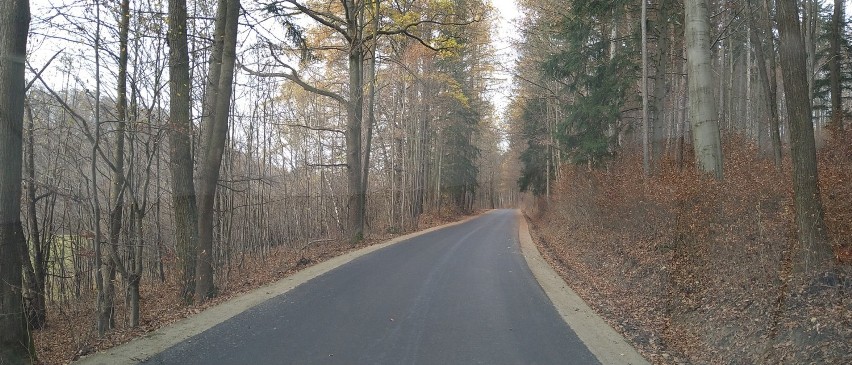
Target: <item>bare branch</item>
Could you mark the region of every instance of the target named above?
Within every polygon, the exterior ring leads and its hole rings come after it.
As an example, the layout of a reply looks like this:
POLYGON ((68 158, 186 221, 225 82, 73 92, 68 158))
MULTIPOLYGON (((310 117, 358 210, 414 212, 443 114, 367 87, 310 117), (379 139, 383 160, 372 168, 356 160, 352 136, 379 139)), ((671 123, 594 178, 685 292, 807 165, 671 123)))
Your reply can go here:
POLYGON ((238 62, 240 68, 251 75, 261 77, 282 77, 291 81, 294 82, 305 90, 311 92, 328 97, 337 101, 342 104, 346 104, 349 102, 341 95, 331 91, 313 86, 302 80, 297 71, 291 66, 283 62, 274 55, 274 52, 271 53, 273 57, 281 66, 286 68, 290 71, 289 73, 279 72, 261 72, 250 69, 241 62, 238 62))
POLYGON ((318 12, 303 5, 294 0, 284 0, 284 2, 289 3, 296 7, 301 13, 306 15, 316 21, 332 29, 342 35, 347 41, 351 42, 352 40, 348 33, 338 24, 345 24, 346 21, 331 14, 318 12))
POLYGON ((291 73, 271 72, 260 72, 252 70, 240 63, 240 68, 251 75, 261 77, 281 77, 294 82, 305 90, 311 92, 331 98, 343 104, 347 103, 345 98, 338 94, 330 91, 318 88, 308 84, 300 78, 296 72, 290 66, 291 73))
POLYGON ((287 123, 271 123, 269 124, 280 126, 295 127, 302 128, 315 131, 324 131, 337 133, 345 135, 345 131, 339 129, 320 127, 314 127, 306 125, 287 123))
POLYGON ((24 93, 26 93, 35 82, 38 78, 40 78, 42 73, 46 70, 55 58, 65 50, 61 49, 54 54, 45 64, 41 70, 36 73, 36 77, 33 78, 25 87, 24 93))
POLYGON ((104 160, 112 171, 116 170, 115 166, 100 147, 95 143, 95 139, 92 135, 88 125, 88 121, 63 100, 61 96, 57 93, 45 82, 40 73, 37 73, 30 63, 27 60, 27 66, 30 71, 36 74, 35 79, 39 80, 47 90, 63 107, 67 111, 71 114, 73 118, 79 122, 83 127, 84 134, 91 143, 96 146, 98 153, 104 160))
POLYGON ((313 167, 347 167, 348 169, 348 164, 344 163, 321 164, 316 164, 306 163, 306 166, 313 167))
MULTIPOLYGON (((394 29, 386 30, 379 30, 377 35, 394 35, 403 34, 408 35, 410 30, 421 25, 426 24, 445 26, 466 26, 481 21, 481 17, 475 17, 469 20, 461 22, 446 22, 427 19, 407 24, 394 29)), ((365 41, 371 39, 373 35, 365 37, 365 41)))

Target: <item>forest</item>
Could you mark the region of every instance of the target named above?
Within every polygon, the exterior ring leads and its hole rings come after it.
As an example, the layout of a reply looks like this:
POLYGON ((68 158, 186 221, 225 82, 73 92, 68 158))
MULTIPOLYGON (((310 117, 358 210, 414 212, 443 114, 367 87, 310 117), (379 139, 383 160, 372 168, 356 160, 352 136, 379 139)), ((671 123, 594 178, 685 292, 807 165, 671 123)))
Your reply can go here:
POLYGON ((844 1, 784 0, 712 1, 528 1, 518 1, 524 10, 515 95, 508 112, 512 157, 521 160, 520 188, 539 197, 522 200, 539 245, 568 283, 652 363, 840 364, 852 362, 852 283, 850 275, 852 224, 852 154, 849 116, 850 58, 849 32, 844 1))
POLYGON ((269 0, 164 1, 0 0, 0 363, 63 364, 128 341, 326 259, 403 234, 496 208, 521 208, 531 225, 538 247, 570 286, 652 363, 852 363, 852 124, 849 119, 852 47, 843 0, 517 0, 509 57, 496 50, 496 29, 507 21, 492 0, 269 0), (498 105, 500 92, 510 94, 507 105, 498 105), (501 90, 503 77, 511 80, 511 90, 501 90))

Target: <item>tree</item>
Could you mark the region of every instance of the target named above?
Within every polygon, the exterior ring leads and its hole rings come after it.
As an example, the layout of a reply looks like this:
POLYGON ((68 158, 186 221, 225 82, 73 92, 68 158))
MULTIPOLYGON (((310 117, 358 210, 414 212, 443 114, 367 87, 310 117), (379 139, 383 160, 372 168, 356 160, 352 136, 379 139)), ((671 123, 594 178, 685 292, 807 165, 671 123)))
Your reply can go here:
POLYGON ((785 86, 787 111, 789 119, 793 172, 794 202, 800 247, 794 264, 795 272, 806 274, 813 270, 820 268, 832 259, 832 249, 827 239, 819 187, 813 124, 811 117, 811 102, 808 89, 806 70, 806 57, 804 43, 800 28, 799 14, 796 0, 778 0, 778 24, 780 39, 780 57, 783 81, 785 86))
MULTIPOLYGON (((279 65, 287 69, 287 73, 265 73, 250 71, 253 75, 283 77, 310 91, 333 99, 345 107, 346 122, 344 130, 346 139, 345 166, 347 173, 349 220, 346 233, 351 243, 363 240, 366 208, 366 192, 367 182, 364 163, 369 161, 372 138, 362 135, 371 130, 364 122, 365 71, 369 42, 376 42, 378 36, 405 36, 434 51, 445 48, 440 41, 430 42, 432 35, 425 31, 422 38, 413 31, 421 26, 434 25, 463 26, 478 22, 481 18, 475 15, 470 18, 457 19, 453 13, 444 12, 445 8, 453 9, 454 4, 442 3, 435 4, 440 15, 430 18, 412 11, 410 6, 402 4, 394 19, 400 19, 383 28, 368 30, 367 14, 372 10, 373 23, 381 21, 380 7, 368 6, 369 0, 347 0, 306 5, 298 0, 285 0, 280 3, 269 5, 266 9, 275 14, 289 16, 294 13, 304 14, 341 39, 341 44, 319 47, 346 52, 346 94, 311 85, 299 76, 295 68, 282 62, 274 56, 279 65)), ((291 23, 288 29, 294 29, 291 23)), ((302 46, 307 47, 302 39, 302 46)))
POLYGON ((693 130, 693 143, 697 166, 701 172, 713 175, 717 180, 723 177, 721 141, 713 89, 713 76, 710 60, 710 34, 708 4, 706 0, 687 0, 685 4, 685 36, 687 52, 688 73, 689 117, 693 130))
MULTIPOLYGON (((439 203, 445 192, 454 206, 464 212, 470 212, 473 208, 473 200, 476 195, 479 170, 477 164, 480 153, 476 141, 480 139, 484 116, 489 110, 489 104, 481 98, 485 91, 484 79, 488 66, 483 55, 488 54, 489 34, 485 23, 479 23, 465 28, 451 26, 437 27, 437 38, 454 46, 450 49, 439 53, 435 65, 435 71, 439 73, 441 82, 439 88, 442 92, 435 99, 433 103, 438 112, 434 120, 439 127, 438 181, 440 185, 439 203)), ((460 1, 455 4, 451 12, 461 20, 467 18, 466 14, 473 8, 478 8, 483 5, 476 1, 460 1)))
POLYGON ((25 291, 24 297, 28 324, 32 329, 39 329, 44 328, 47 319, 46 314, 46 284, 50 259, 50 242, 42 238, 42 233, 40 229, 37 214, 38 201, 51 195, 47 193, 37 196, 35 164, 34 119, 31 105, 28 100, 25 105, 25 111, 27 119, 26 162, 26 188, 27 216, 26 221, 29 245, 23 248, 25 254, 23 258, 25 291), (28 254, 32 251, 32 255, 28 254))
POLYGON ((203 108, 202 122, 203 124, 201 156, 198 179, 198 220, 199 240, 195 295, 198 301, 203 301, 215 295, 212 258, 213 246, 213 230, 215 193, 227 137, 230 105, 235 67, 237 36, 240 4, 239 0, 219 0, 217 15, 214 46, 210 58, 207 88, 203 108))
MULTIPOLYGON (((517 45, 522 55, 517 66, 518 73, 516 77, 520 80, 516 98, 510 105, 510 119, 514 120, 515 131, 512 135, 520 137, 512 142, 512 146, 520 146, 517 156, 522 165, 517 181, 520 191, 530 191, 536 195, 550 196, 550 190, 563 145, 555 143, 558 136, 563 143, 567 134, 586 134, 578 128, 574 128, 574 120, 563 118, 563 111, 574 112, 565 102, 573 97, 574 78, 570 78, 572 69, 567 62, 558 65, 559 73, 551 72, 554 60, 563 60, 576 53, 569 50, 576 42, 565 40, 566 35, 561 27, 573 25, 573 20, 581 21, 591 18, 584 16, 567 16, 578 9, 565 1, 528 1, 523 4, 528 15, 522 28, 523 42, 517 45), (557 127, 566 127, 565 133, 557 134, 557 127), (570 87, 560 88, 565 82, 570 87), (558 57, 551 57, 554 52, 558 53, 558 57)), ((576 145, 565 149, 573 157, 584 154, 576 145)), ((595 61, 596 57, 589 54, 582 54, 577 57, 582 63, 595 61)), ((593 54, 607 42, 591 42, 594 49, 593 54)), ((584 23, 581 29, 593 29, 592 24, 584 23)))
POLYGON ((21 193, 24 101, 26 46, 30 19, 29 2, 25 0, 1 0, 0 5, 0 95, 0 160, 3 164, 0 174, 0 364, 28 364, 36 361, 31 337, 27 327, 22 298, 22 260, 25 254, 22 250, 26 243, 21 220, 21 193))
POLYGON ((193 182, 193 160, 191 148, 192 125, 190 111, 191 107, 188 46, 187 41, 187 12, 185 0, 169 0, 168 10, 169 70, 170 102, 168 127, 169 131, 169 145, 170 167, 172 178, 172 194, 175 224, 175 236, 180 279, 180 296, 187 302, 192 302, 194 291, 194 283, 198 238, 196 197, 193 182))
POLYGON ((641 59, 642 67, 641 86, 642 108, 642 123, 643 129, 642 133, 643 159, 643 173, 646 178, 651 175, 651 136, 652 128, 649 124, 648 99, 648 72, 647 39, 647 0, 641 0, 641 59))
POLYGON ((346 166, 349 192, 349 221, 347 232, 350 242, 358 242, 363 238, 364 230, 365 198, 365 188, 362 164, 365 159, 364 150, 369 150, 369 146, 363 146, 362 138, 364 99, 364 68, 366 39, 364 32, 364 15, 367 4, 362 0, 345 0, 340 2, 342 17, 330 11, 331 6, 311 8, 295 0, 284 0, 293 8, 285 11, 282 5, 270 5, 269 10, 275 14, 285 14, 292 10, 306 15, 343 38, 345 45, 339 49, 347 51, 348 80, 347 84, 348 98, 335 92, 314 87, 303 81, 292 66, 283 65, 291 71, 287 73, 267 74, 253 73, 260 76, 279 76, 295 82, 305 89, 334 99, 346 107, 346 125, 345 129, 346 141, 346 166))
POLYGON ((119 11, 119 45, 117 95, 116 107, 117 125, 115 132, 116 137, 112 165, 111 183, 109 193, 109 218, 108 234, 109 244, 107 248, 109 257, 105 262, 107 279, 104 283, 104 303, 101 309, 99 323, 104 323, 107 329, 115 328, 114 316, 115 308, 115 284, 116 269, 120 272, 124 279, 128 280, 128 274, 118 254, 119 241, 122 229, 122 220, 124 208, 124 196, 126 189, 124 161, 125 157, 125 134, 128 114, 127 109, 127 77, 128 55, 128 41, 130 21, 130 0, 122 0, 119 11))
POLYGON ((534 99, 524 104, 521 118, 523 120, 521 133, 528 144, 519 157, 523 164, 518 183, 520 191, 530 191, 536 195, 546 194, 548 188, 547 183, 552 170, 545 164, 550 164, 547 154, 547 144, 550 134, 544 123, 532 123, 528 121, 543 119, 546 100, 540 99, 534 99))
POLYGON ((757 69, 757 73, 759 82, 762 87, 762 99, 769 115, 769 119, 768 124, 773 154, 773 161, 776 168, 780 169, 781 165, 781 146, 779 126, 779 118, 776 104, 775 83, 775 50, 770 21, 767 14, 764 16, 762 11, 759 19, 754 15, 755 11, 754 7, 749 0, 749 14, 752 24, 748 29, 750 39, 754 47, 757 69), (763 42, 766 38, 769 47, 764 46, 763 42), (768 52, 764 49, 769 48, 768 52))
POLYGON ((661 0, 658 4, 657 37, 657 50, 658 58, 656 66, 654 82, 654 110, 653 121, 651 127, 651 170, 657 168, 661 163, 663 155, 663 148, 665 140, 665 105, 666 97, 669 93, 668 80, 668 72, 670 52, 670 35, 671 19, 669 15, 669 8, 671 5, 665 0, 661 0))
POLYGON ((842 59, 841 50, 841 43, 843 36, 844 2, 841 0, 835 0, 832 16, 830 39, 830 60, 829 58, 830 76, 831 112, 832 123, 838 127, 842 127, 843 110, 842 106, 841 69, 841 63, 842 59))
POLYGON ((640 81, 637 64, 633 58, 634 51, 639 43, 618 39, 619 12, 614 9, 622 9, 626 2, 620 1, 614 3, 595 1, 576 3, 558 19, 560 25, 554 37, 552 47, 541 66, 544 79, 557 86, 543 89, 553 89, 559 103, 555 106, 558 117, 551 131, 560 144, 558 149, 565 152, 563 156, 577 164, 599 165, 616 154, 621 130, 629 128, 622 121, 622 108, 627 102, 627 91, 640 81), (564 110, 564 115, 558 112, 564 110))

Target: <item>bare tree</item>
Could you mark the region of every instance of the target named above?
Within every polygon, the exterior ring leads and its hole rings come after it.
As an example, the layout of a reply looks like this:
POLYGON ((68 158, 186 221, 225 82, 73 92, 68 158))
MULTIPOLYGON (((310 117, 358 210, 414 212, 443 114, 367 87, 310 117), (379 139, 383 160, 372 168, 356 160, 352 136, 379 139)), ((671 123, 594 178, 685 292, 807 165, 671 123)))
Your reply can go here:
POLYGON ((23 128, 26 46, 30 19, 29 0, 1 0, 0 5, 0 96, 0 161, 4 161, 0 175, 0 364, 27 364, 35 362, 35 353, 25 319, 21 288, 22 282, 22 260, 25 254, 21 250, 25 245, 23 227, 20 219, 21 209, 21 196, 23 128))
POLYGON ((201 152, 200 170, 198 178, 198 218, 199 242, 196 284, 196 297, 198 301, 203 301, 215 295, 215 286, 213 280, 213 208, 217 184, 228 131, 228 121, 235 66, 237 36, 240 4, 239 0, 219 0, 216 24, 215 44, 210 60, 207 90, 204 105, 205 112, 203 118, 204 140, 201 152))
POLYGON ((185 0, 169 0, 168 34, 169 44, 169 83, 170 87, 169 130, 169 145, 170 167, 172 178, 172 194, 174 209, 176 247, 180 273, 180 295, 187 302, 192 302, 195 284, 197 245, 198 239, 196 197, 193 182, 193 160, 191 148, 192 125, 191 120, 191 81, 189 75, 189 58, 187 40, 187 12, 185 0))
POLYGON ((796 0, 778 0, 778 24, 780 39, 780 58, 786 98, 787 111, 789 119, 793 170, 794 203, 800 246, 794 267, 797 272, 807 274, 816 269, 822 267, 832 259, 832 249, 827 239, 819 187, 813 124, 811 116, 811 100, 809 96, 806 69, 806 54, 800 27, 799 14, 796 0))
POLYGON ((115 327, 115 285, 116 269, 120 272, 123 278, 127 280, 128 274, 118 254, 124 208, 124 198, 126 187, 124 162, 125 156, 125 133, 127 122, 127 77, 128 55, 128 40, 130 21, 130 0, 121 0, 119 12, 119 44, 116 116, 115 144, 113 153, 109 202, 108 235, 109 244, 107 248, 109 256, 105 263, 107 279, 104 283, 104 304, 101 309, 99 322, 105 324, 109 330, 115 327))
POLYGON ((831 104, 831 114, 832 122, 835 126, 842 127, 843 118, 841 76, 841 66, 842 58, 840 46, 843 36, 844 2, 841 0, 835 0, 832 18, 830 37, 830 82, 831 104))
POLYGON ((767 30, 765 26, 760 26, 769 23, 768 18, 759 20, 754 15, 755 10, 749 0, 749 12, 752 23, 748 29, 750 39, 754 49, 757 72, 759 82, 762 87, 762 99, 769 115, 768 125, 773 153, 773 160, 776 168, 780 169, 781 165, 781 145, 779 128, 779 119, 777 107, 775 99, 774 80, 775 74, 774 69, 775 61, 774 46, 771 29, 767 30), (767 38, 769 52, 766 51, 762 40, 767 38), (767 60, 768 56, 772 60, 767 60))

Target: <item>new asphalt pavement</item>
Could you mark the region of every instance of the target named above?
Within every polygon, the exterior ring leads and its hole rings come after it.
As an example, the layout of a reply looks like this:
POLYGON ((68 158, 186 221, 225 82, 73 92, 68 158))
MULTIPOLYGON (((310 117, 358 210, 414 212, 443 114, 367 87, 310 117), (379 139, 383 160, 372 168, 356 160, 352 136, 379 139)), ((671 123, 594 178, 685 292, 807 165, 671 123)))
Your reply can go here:
POLYGON ((519 246, 517 213, 513 210, 497 210, 463 223, 418 236, 360 257, 245 311, 147 359, 144 364, 529 364, 599 364, 598 360, 563 320, 527 266, 519 246))

